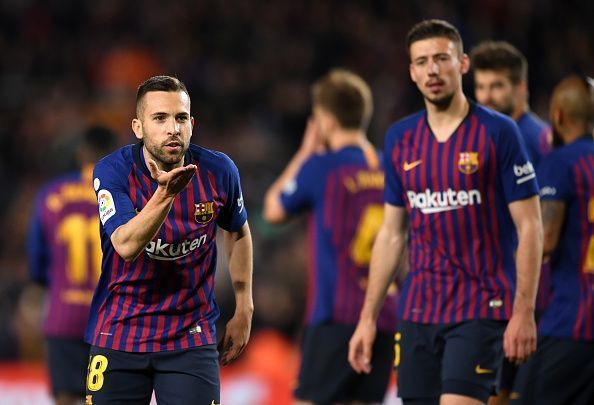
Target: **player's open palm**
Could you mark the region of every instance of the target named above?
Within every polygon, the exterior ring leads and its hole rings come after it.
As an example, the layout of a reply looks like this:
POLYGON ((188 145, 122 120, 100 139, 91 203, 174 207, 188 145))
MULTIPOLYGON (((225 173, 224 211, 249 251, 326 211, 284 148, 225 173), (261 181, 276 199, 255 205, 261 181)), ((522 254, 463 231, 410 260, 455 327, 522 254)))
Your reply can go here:
POLYGON ((192 164, 185 166, 176 168, 168 172, 159 169, 155 161, 150 159, 147 163, 148 168, 151 174, 152 178, 158 182, 159 187, 161 187, 166 191, 167 195, 177 195, 180 191, 184 189, 196 172, 197 166, 192 164))
POLYGON ((241 353, 243 351, 249 340, 251 329, 251 314, 242 315, 236 313, 229 321, 226 326, 224 335, 218 347, 220 361, 223 366, 225 366, 234 361, 241 353))
POLYGON ((359 321, 354 333, 349 343, 349 347, 348 360, 353 369, 358 373, 364 373, 369 374, 371 371, 371 364, 372 348, 376 335, 376 326, 374 322, 369 322, 359 321))

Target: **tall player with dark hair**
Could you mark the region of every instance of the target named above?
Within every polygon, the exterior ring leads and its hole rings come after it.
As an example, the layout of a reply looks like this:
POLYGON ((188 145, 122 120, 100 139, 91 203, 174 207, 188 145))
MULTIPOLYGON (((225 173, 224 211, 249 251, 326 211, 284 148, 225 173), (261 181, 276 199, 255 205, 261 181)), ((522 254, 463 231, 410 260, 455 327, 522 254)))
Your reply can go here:
POLYGON ((102 274, 94 296, 85 338, 92 346, 87 381, 87 403, 149 403, 153 389, 159 403, 211 404, 220 402, 219 366, 214 323, 220 314, 214 299, 214 277, 217 260, 216 238, 217 228, 223 229, 223 240, 236 300, 235 314, 227 324, 221 343, 220 361, 224 365, 236 358, 248 342, 253 311, 252 290, 252 245, 237 167, 226 155, 190 144, 194 120, 190 113, 190 97, 184 84, 174 77, 156 75, 141 84, 137 93, 136 116, 131 126, 140 142, 120 149, 100 161, 95 168, 93 181, 98 200, 103 256, 102 274))
POLYGON ((85 373, 88 361, 89 347, 83 340, 93 292, 101 272, 101 243, 98 230, 97 205, 92 186, 93 164, 116 148, 117 136, 105 127, 93 126, 80 137, 76 158, 82 169, 62 176, 45 185, 37 197, 28 237, 28 250, 31 278, 36 282, 48 288, 47 304, 43 329, 47 340, 48 366, 52 392, 57 405, 80 404, 85 397, 85 373))
POLYGON ((503 41, 486 41, 473 48, 470 54, 472 67, 474 74, 475 95, 477 102, 513 118, 520 130, 527 152, 532 164, 537 167, 541 157, 547 154, 551 151, 552 136, 550 127, 535 114, 530 111, 528 100, 528 65, 525 57, 515 46, 503 41))
POLYGON ((400 253, 405 242, 408 216, 410 247, 410 270, 401 292, 397 340, 398 366, 398 390, 405 403, 422 404, 483 404, 497 388, 499 371, 504 354, 514 362, 524 362, 536 348, 536 334, 534 307, 542 250, 542 228, 535 175, 522 143, 517 125, 508 117, 469 102, 462 91, 462 75, 469 70, 469 57, 463 53, 461 37, 455 27, 442 20, 426 20, 414 26, 407 36, 407 48, 410 58, 410 75, 424 98, 426 109, 396 123, 387 132, 384 147, 386 166, 385 212, 384 221, 373 248, 368 288, 357 328, 350 342, 349 360, 357 372, 369 372, 378 311, 388 286, 402 258, 400 253))
POLYGON ((560 82, 554 90, 551 101, 550 116, 555 135, 563 145, 544 158, 538 170, 544 229, 544 254, 551 257, 553 296, 540 321, 538 347, 534 357, 520 368, 516 390, 517 404, 584 405, 594 403, 594 302, 594 142, 591 131, 593 108, 589 84, 580 77, 572 76, 560 82))
POLYGON ((393 355, 393 336, 396 326, 396 297, 394 288, 379 316, 378 326, 380 330, 374 349, 379 354, 373 361, 374 371, 369 375, 356 375, 347 362, 348 341, 354 330, 363 301, 372 243, 382 221, 384 176, 381 158, 367 139, 366 132, 372 113, 372 100, 370 88, 360 77, 348 71, 336 69, 318 80, 312 88, 313 117, 308 122, 301 148, 266 194, 264 216, 271 223, 281 222, 300 212, 310 212, 310 254, 312 258, 309 279, 306 324, 302 346, 301 366, 295 395, 298 404, 365 403, 383 402, 391 370, 393 355))
MULTIPOLYGON (((551 149, 552 137, 550 127, 531 111, 528 102, 528 65, 526 59, 522 53, 512 45, 503 41, 486 41, 473 48, 470 54, 474 80, 475 97, 480 104, 512 117, 517 123, 532 164, 536 169, 542 157, 549 153, 551 149)), ((499 396, 490 398, 489 405, 509 403, 509 396, 513 387, 517 369, 515 365, 506 361, 503 366, 499 396)), ((550 301, 551 296, 550 283, 550 268, 548 263, 543 263, 537 296, 536 307, 537 320, 550 301)))

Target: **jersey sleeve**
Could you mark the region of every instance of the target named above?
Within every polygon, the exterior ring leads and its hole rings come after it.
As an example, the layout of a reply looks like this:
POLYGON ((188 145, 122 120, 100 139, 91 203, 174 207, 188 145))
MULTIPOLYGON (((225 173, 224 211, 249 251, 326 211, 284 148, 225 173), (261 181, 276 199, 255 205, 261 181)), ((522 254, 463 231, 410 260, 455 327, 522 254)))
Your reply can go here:
POLYGON ((228 164, 228 180, 226 194, 227 192, 227 200, 222 212, 217 219, 217 225, 227 231, 232 232, 238 231, 243 226, 247 219, 247 213, 243 198, 241 186, 239 172, 236 166, 232 160, 226 156, 225 157, 228 164))
POLYGON ((535 170, 532 163, 529 159, 517 125, 510 119, 505 118, 500 121, 501 126, 499 136, 496 142, 497 163, 504 193, 504 197, 507 203, 527 198, 538 194, 538 187, 535 170))
POLYGON ((110 236, 120 226, 126 223, 136 215, 134 206, 129 195, 129 187, 126 181, 128 173, 124 167, 116 167, 113 162, 106 160, 101 160, 95 167, 93 175, 94 187, 97 196, 100 221, 109 238, 110 236))
POLYGON ((322 172, 321 161, 317 156, 313 156, 304 162, 295 177, 286 184, 280 195, 280 201, 286 213, 290 215, 296 214, 310 209, 313 207, 315 191, 315 185, 321 181, 322 177, 322 172))
POLYGON ((405 201, 403 197, 404 193, 403 186, 396 171, 396 165, 393 158, 396 147, 395 135, 390 129, 385 138, 383 153, 383 159, 385 174, 385 178, 384 201, 390 205, 399 206, 405 206, 405 201))
POLYGON ((27 240, 27 250, 29 269, 29 274, 31 279, 36 282, 46 286, 49 282, 48 268, 50 259, 48 245, 43 226, 42 217, 43 206, 45 199, 43 194, 39 194, 36 199, 32 216, 28 231, 27 240))
POLYGON ((573 195, 572 191, 573 179, 570 167, 561 160, 558 154, 553 154, 546 156, 542 159, 537 172, 540 189, 540 198, 544 201, 566 201, 571 199, 573 195))

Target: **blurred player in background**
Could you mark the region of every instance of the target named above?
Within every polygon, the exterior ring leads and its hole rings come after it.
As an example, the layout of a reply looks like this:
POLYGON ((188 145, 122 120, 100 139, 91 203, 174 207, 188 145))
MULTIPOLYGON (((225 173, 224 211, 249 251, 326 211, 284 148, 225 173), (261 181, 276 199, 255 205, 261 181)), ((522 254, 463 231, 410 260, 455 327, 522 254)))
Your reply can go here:
POLYGON ((137 91, 136 116, 132 121, 132 129, 140 142, 120 149, 103 159, 95 166, 93 183, 98 199, 103 258, 102 272, 93 300, 85 340, 91 344, 87 389, 87 403, 149 403, 153 389, 158 403, 185 404, 220 404, 219 354, 222 365, 232 362, 241 352, 249 340, 253 310, 252 289, 252 242, 242 195, 238 170, 230 158, 222 153, 206 149, 190 143, 194 122, 190 114, 190 99, 186 86, 175 77, 155 76, 141 84, 137 91), (218 227, 222 229, 223 243, 235 296, 235 313, 227 324, 218 354, 214 324, 220 314, 214 298, 214 277, 217 261, 216 236, 218 227))
POLYGON ((386 167, 385 216, 372 253, 369 285, 358 325, 350 343, 349 360, 357 372, 369 372, 376 320, 383 297, 402 257, 408 218, 410 239, 410 270, 401 292, 397 340, 398 366, 398 391, 405 404, 483 404, 498 387, 498 377, 504 354, 514 362, 524 362, 535 349, 536 337, 534 307, 542 250, 542 227, 534 172, 521 141, 518 127, 510 118, 468 101, 462 90, 462 75, 469 70, 469 58, 463 51, 462 41, 456 28, 443 20, 426 20, 415 25, 408 34, 406 43, 410 59, 410 76, 424 97, 425 109, 394 124, 387 132, 384 148, 386 167))
POLYGON ((542 157, 551 151, 552 136, 550 127, 530 110, 528 99, 528 66, 525 56, 511 44, 503 41, 488 41, 480 44, 471 51, 471 65, 474 72, 475 96, 478 103, 512 117, 519 127, 529 158, 536 168, 542 157))
POLYGON ((82 135, 77 152, 77 158, 82 170, 59 177, 44 186, 37 198, 28 238, 28 248, 31 278, 36 282, 48 288, 47 305, 44 324, 44 332, 47 338, 48 366, 53 395, 58 405, 79 404, 84 400, 86 370, 88 362, 89 347, 83 340, 93 292, 101 272, 101 246, 96 198, 92 185, 92 166, 101 158, 114 150, 116 146, 116 135, 104 127, 91 127, 82 135))
POLYGON ((372 114, 372 96, 368 85, 358 76, 348 71, 335 69, 317 81, 312 88, 312 116, 308 121, 301 147, 280 176, 269 189, 265 198, 264 217, 268 222, 279 223, 300 212, 312 213, 310 225, 311 272, 309 278, 306 324, 302 346, 301 365, 295 396, 298 404, 365 403, 382 403, 388 385, 393 359, 393 334, 396 328, 396 298, 394 285, 379 316, 378 327, 380 331, 374 347, 378 355, 373 359, 373 372, 369 375, 357 375, 347 363, 348 341, 354 330, 363 301, 372 246, 383 217, 382 195, 384 184, 384 175, 381 157, 367 139, 366 133, 372 114))
POLYGON ((514 396, 517 404, 582 405, 594 404, 594 157, 594 142, 591 131, 593 107, 588 83, 580 77, 572 76, 560 82, 554 90, 551 101, 550 116, 555 136, 563 145, 544 158, 538 171, 544 228, 544 255, 551 258, 553 296, 550 304, 544 311, 539 327, 538 349, 534 357, 520 368, 514 396))
MULTIPOLYGON (((531 163, 536 168, 542 157, 551 151, 552 136, 550 127, 538 117, 530 111, 528 100, 528 67, 526 59, 522 53, 509 43, 501 41, 488 41, 480 44, 471 51, 471 65, 474 73, 475 97, 480 104, 512 117, 518 125, 531 163)), ((506 360, 503 367, 499 396, 490 398, 490 405, 509 403, 509 398, 518 367, 506 360)), ((550 300, 550 268, 545 262, 541 270, 536 305, 537 320, 550 300)))

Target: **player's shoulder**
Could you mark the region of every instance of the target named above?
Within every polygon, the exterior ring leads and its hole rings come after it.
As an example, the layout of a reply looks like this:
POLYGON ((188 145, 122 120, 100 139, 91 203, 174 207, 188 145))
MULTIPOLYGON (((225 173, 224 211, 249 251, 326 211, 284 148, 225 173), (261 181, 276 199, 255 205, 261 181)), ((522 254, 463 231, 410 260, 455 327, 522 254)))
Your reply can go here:
POLYGON ((94 179, 102 177, 106 178, 127 177, 129 173, 132 169, 134 164, 133 151, 134 145, 127 145, 113 152, 99 160, 94 167, 93 175, 94 179))
POLYGON ((223 152, 207 148, 194 144, 190 144, 188 151, 190 155, 191 163, 197 164, 200 167, 217 171, 236 171, 237 169, 235 163, 228 155, 223 152))
POLYGON ((133 162, 133 149, 135 145, 128 145, 118 149, 106 156, 99 160, 95 166, 96 168, 109 167, 118 168, 131 166, 133 162))
POLYGON ((504 114, 498 112, 490 108, 482 106, 477 104, 473 104, 471 113, 478 119, 478 125, 484 127, 486 135, 492 138, 497 142, 501 141, 507 143, 512 137, 509 136, 515 134, 517 139, 519 139, 520 131, 518 126, 512 118, 504 114))
POLYGON ((426 110, 422 109, 395 122, 391 124, 386 133, 387 138, 395 140, 404 136, 407 131, 415 130, 418 126, 421 121, 426 119, 426 110))
POLYGON ((71 171, 54 177, 43 184, 39 190, 38 196, 42 196, 50 194, 55 191, 63 187, 64 185, 69 183, 80 182, 81 176, 80 171, 71 171))

